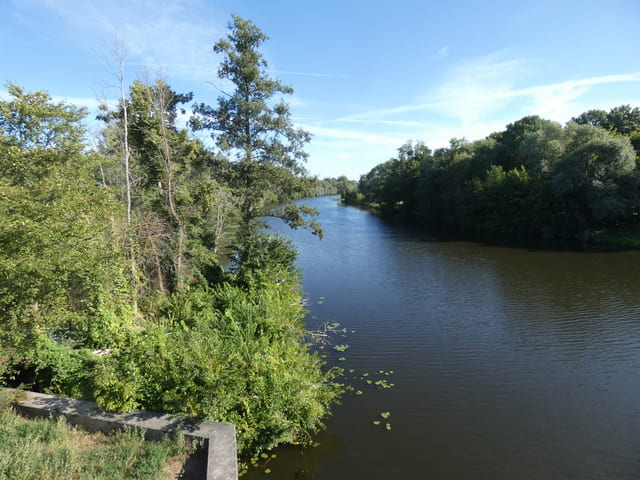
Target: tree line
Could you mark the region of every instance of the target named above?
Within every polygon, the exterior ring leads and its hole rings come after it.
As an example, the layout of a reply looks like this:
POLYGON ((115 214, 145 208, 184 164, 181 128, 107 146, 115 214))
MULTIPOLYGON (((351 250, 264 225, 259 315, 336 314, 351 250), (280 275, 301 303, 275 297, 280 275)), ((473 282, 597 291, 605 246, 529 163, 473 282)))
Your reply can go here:
POLYGON ((46 92, 28 92, 16 85, 6 85, 11 99, 0 103, 0 295, 0 382, 90 400, 110 410, 146 409, 187 415, 236 424, 240 454, 260 451, 284 442, 307 444, 342 391, 335 370, 325 370, 323 359, 309 348, 313 334, 305 329, 300 273, 295 269, 296 252, 287 240, 263 232, 263 217, 279 217, 293 228, 308 228, 317 236, 323 235, 312 208, 292 201, 311 192, 304 165, 309 134, 293 125, 284 97, 293 90, 269 76, 259 48, 268 37, 251 22, 234 15, 227 36, 216 43, 213 50, 223 55, 217 76, 233 88, 221 94, 215 106, 195 102, 189 128, 210 133, 217 148, 209 148, 175 123, 194 95, 175 92, 163 79, 124 84, 124 56, 117 57, 121 96, 117 108, 102 107, 100 118, 104 123, 98 147, 90 150, 82 120, 87 112, 65 102, 55 103, 46 92))
POLYGON ((314 177, 308 179, 309 185, 309 194, 313 197, 331 195, 338 195, 343 196, 348 192, 357 189, 357 181, 349 179, 343 175, 336 178, 332 177, 328 177, 321 179, 314 177))
POLYGON ((409 142, 399 148, 397 157, 379 165, 360 178, 358 189, 345 195, 345 201, 373 206, 383 212, 406 216, 423 223, 436 223, 455 227, 468 232, 492 232, 520 238, 592 238, 599 233, 634 229, 638 223, 640 210, 640 109, 624 105, 608 111, 590 110, 572 119, 565 126, 536 116, 527 116, 506 126, 505 130, 493 133, 484 139, 472 142, 461 139, 452 139, 449 146, 432 151, 422 142, 409 142))

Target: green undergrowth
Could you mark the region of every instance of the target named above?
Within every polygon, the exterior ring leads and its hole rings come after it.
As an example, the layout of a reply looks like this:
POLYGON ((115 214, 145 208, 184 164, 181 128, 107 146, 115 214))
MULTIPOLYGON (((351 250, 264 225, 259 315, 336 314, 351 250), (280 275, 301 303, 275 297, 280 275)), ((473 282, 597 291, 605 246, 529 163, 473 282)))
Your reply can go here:
POLYGON ((91 336, 99 321, 94 322, 91 332, 82 331, 81 326, 48 322, 41 311, 20 318, 21 330, 6 330, 0 341, 0 378, 5 364, 5 381, 14 379, 14 385, 47 393, 95 401, 101 407, 111 411, 149 410, 235 424, 239 456, 244 456, 267 450, 279 444, 310 444, 314 433, 321 429, 332 404, 338 401, 343 387, 336 380, 342 369, 325 367, 323 355, 314 352, 311 333, 304 327, 305 310, 300 285, 300 273, 293 268, 295 253, 288 243, 263 235, 256 242, 251 260, 240 270, 215 286, 195 285, 173 295, 156 297, 139 307, 141 313, 132 327, 116 320, 104 324, 118 331, 118 335, 91 336))
POLYGON ((71 427, 61 419, 26 419, 18 415, 8 403, 4 394, 0 402, 0 480, 67 480, 160 479, 165 478, 163 471, 169 459, 190 453, 193 449, 180 438, 157 441, 145 441, 143 430, 130 430, 115 432, 111 434, 90 433, 71 427))
POLYGON ((312 434, 322 427, 322 421, 340 394, 340 386, 332 381, 338 369, 325 371, 323 357, 312 353, 303 321, 305 312, 302 304, 297 274, 283 270, 264 273, 248 280, 245 286, 227 284, 212 290, 196 290, 171 298, 157 313, 158 317, 155 323, 133 338, 128 346, 101 358, 96 366, 95 393, 99 404, 111 410, 128 410, 136 408, 179 414, 234 424, 236 428, 239 455, 266 450, 282 443, 305 444, 311 442, 312 434))

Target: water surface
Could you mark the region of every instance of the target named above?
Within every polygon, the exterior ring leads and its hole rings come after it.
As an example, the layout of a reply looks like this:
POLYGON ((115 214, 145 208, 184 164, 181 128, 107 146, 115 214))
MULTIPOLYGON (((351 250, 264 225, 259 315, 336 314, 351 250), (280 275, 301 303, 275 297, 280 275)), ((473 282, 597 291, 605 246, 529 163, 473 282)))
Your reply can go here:
MULTIPOLYGON (((347 394, 328 422, 328 430, 318 436, 319 447, 309 449, 281 448, 271 466, 269 478, 322 480, 423 478, 446 479, 640 479, 640 256, 639 252, 591 253, 500 247, 464 241, 445 240, 390 224, 364 211, 339 205, 332 197, 323 197, 306 202, 318 207, 326 238, 321 240, 305 231, 291 231, 276 222, 271 228, 292 238, 300 253, 298 263, 304 274, 304 289, 309 299, 309 326, 313 329, 325 322, 339 322, 347 331, 346 339, 337 335, 333 343, 350 345, 344 353, 330 350, 329 365, 341 365, 347 372, 345 380, 363 395, 347 394), (365 381, 383 379, 394 387, 382 390, 365 381), (380 412, 391 412, 389 420, 380 419, 380 412)), ((251 471, 247 478, 267 476, 251 471)))

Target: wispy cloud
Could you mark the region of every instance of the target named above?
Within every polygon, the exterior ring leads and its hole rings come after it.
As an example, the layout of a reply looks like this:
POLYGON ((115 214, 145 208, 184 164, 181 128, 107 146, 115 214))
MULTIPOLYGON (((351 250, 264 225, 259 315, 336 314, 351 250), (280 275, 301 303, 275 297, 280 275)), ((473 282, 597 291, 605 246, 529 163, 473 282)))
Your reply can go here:
POLYGON ((511 92, 528 66, 523 59, 513 58, 507 58, 507 51, 502 50, 476 59, 467 60, 459 63, 448 72, 443 81, 430 92, 428 97, 436 100, 431 102, 430 108, 437 110, 442 114, 462 121, 466 123, 473 123, 477 121, 490 110, 499 108, 498 104, 486 100, 498 98, 506 92, 511 92))
POLYGON ((447 118, 464 126, 490 121, 497 114, 515 116, 519 115, 536 114, 559 121, 576 108, 575 102, 584 97, 595 87, 625 83, 640 83, 640 72, 591 77, 580 79, 572 79, 560 82, 522 87, 517 86, 525 81, 532 68, 524 59, 506 59, 504 51, 473 60, 462 62, 448 72, 441 81, 417 102, 386 108, 368 110, 340 118, 339 121, 348 122, 358 121, 362 122, 417 121, 415 114, 429 112, 431 117, 447 118))
POLYGON ((92 44, 90 40, 84 42, 87 49, 108 51, 116 36, 126 43, 129 48, 129 62, 170 71, 172 75, 191 78, 208 79, 215 77, 217 61, 212 50, 212 45, 222 35, 228 20, 221 12, 202 0, 183 0, 159 4, 152 0, 130 0, 125 4, 120 0, 103 0, 99 2, 89 2, 85 0, 40 0, 39 3, 53 12, 77 35, 86 39, 100 37, 104 38, 104 45, 92 44))
POLYGON ((326 73, 310 72, 303 72, 280 70, 274 70, 270 73, 282 75, 302 76, 307 77, 332 78, 351 78, 351 75, 341 74, 326 73))
POLYGON ((432 123, 412 120, 395 120, 375 119, 357 118, 353 119, 348 117, 343 117, 338 121, 346 123, 352 123, 377 125, 392 126, 417 127, 426 127, 432 125, 432 123))
POLYGON ((449 46, 447 46, 445 45, 439 49, 436 55, 439 58, 443 58, 448 56, 449 54, 449 46))
POLYGON ((450 138, 464 137, 470 140, 479 139, 526 115, 535 114, 547 119, 563 122, 589 108, 607 109, 622 103, 640 103, 640 94, 625 100, 621 94, 608 97, 608 103, 619 97, 620 103, 609 104, 593 102, 601 97, 600 92, 628 92, 640 85, 640 72, 636 72, 568 79, 556 82, 532 83, 541 62, 510 56, 508 49, 485 56, 461 62, 444 73, 440 80, 414 102, 383 108, 362 108, 355 113, 318 122, 308 119, 306 128, 315 133, 313 142, 342 160, 355 172, 359 168, 364 171, 371 167, 396 155, 396 149, 409 139, 425 141, 432 149, 447 146, 450 138))
POLYGON ((465 90, 459 90, 455 86, 449 85, 441 90, 443 99, 425 108, 437 108, 441 113, 450 115, 466 123, 472 123, 488 116, 493 112, 499 110, 506 110, 509 106, 518 110, 517 114, 537 114, 555 120, 560 120, 575 107, 574 102, 578 99, 587 95, 592 87, 622 83, 640 83, 640 72, 624 74, 601 76, 522 88, 514 88, 510 86, 501 89, 493 87, 485 88, 480 84, 470 86, 465 90))

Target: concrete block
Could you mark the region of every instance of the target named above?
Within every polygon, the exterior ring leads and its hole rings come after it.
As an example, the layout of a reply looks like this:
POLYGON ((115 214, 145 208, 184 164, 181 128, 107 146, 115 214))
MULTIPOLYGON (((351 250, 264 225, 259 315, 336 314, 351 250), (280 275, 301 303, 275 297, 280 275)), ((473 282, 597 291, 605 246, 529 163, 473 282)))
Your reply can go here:
POLYGON ((190 418, 146 411, 138 411, 122 414, 107 412, 97 407, 96 403, 32 392, 24 392, 28 397, 15 405, 16 410, 26 415, 45 417, 64 417, 68 423, 96 431, 108 432, 127 427, 144 429, 146 438, 152 440, 159 440, 165 436, 180 433, 187 439, 196 440, 204 440, 208 449, 207 480, 238 480, 235 425, 207 421, 199 423, 190 418))

